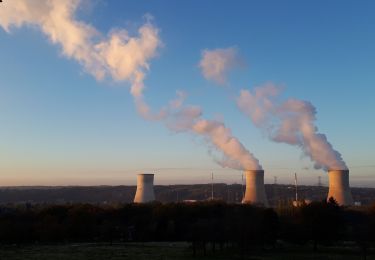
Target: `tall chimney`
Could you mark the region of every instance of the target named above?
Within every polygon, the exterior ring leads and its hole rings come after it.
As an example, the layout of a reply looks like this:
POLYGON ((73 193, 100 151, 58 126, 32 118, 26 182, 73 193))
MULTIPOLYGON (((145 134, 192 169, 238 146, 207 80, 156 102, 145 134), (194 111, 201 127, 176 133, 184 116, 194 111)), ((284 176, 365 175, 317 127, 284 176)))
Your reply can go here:
POLYGON ((145 203, 150 202, 155 200, 154 189, 154 184, 153 186, 154 178, 154 174, 138 174, 137 177, 137 188, 134 200, 134 203, 145 203))
POLYGON ((246 181, 246 188, 244 197, 242 201, 242 203, 248 204, 252 204, 261 205, 268 207, 268 203, 265 191, 264 182, 264 171, 262 170, 247 170, 245 171, 246 181))
POLYGON ((330 170, 328 171, 329 179, 329 190, 327 200, 332 197, 335 199, 340 206, 344 206, 353 205, 353 200, 350 189, 349 184, 349 170, 330 170))

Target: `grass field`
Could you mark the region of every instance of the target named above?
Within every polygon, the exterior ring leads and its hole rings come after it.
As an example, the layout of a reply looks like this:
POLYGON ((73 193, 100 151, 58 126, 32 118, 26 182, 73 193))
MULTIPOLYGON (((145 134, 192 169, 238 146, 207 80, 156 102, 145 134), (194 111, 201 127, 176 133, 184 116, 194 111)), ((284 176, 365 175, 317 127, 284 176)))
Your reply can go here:
MULTIPOLYGON (((188 243, 127 243, 108 245, 110 244, 97 244, 83 243, 81 244, 53 245, 46 245, 18 246, 16 245, 0 247, 0 259, 3 260, 61 260, 80 260, 84 259, 97 260, 115 260, 126 259, 149 260, 165 260, 180 259, 185 260, 194 259, 198 260, 209 259, 221 260, 222 259, 281 259, 291 260, 298 259, 338 259, 342 260, 351 259, 364 259, 357 248, 321 248, 317 253, 313 253, 312 249, 307 247, 298 247, 279 248, 271 251, 251 252, 244 256, 226 251, 223 253, 216 251, 215 255, 210 251, 206 252, 208 256, 204 257, 202 252, 198 252, 198 255, 194 258, 188 243)), ((375 259, 373 252, 367 259, 375 259)))

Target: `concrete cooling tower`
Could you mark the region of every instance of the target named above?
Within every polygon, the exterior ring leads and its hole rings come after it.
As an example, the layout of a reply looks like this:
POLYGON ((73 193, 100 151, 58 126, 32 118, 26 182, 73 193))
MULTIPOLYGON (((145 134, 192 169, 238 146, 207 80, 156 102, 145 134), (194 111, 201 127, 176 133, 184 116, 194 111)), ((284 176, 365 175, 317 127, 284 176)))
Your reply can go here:
POLYGON ((353 200, 350 189, 349 184, 349 170, 330 170, 328 171, 329 179, 329 190, 327 200, 332 197, 336 200, 339 205, 344 206, 353 205, 353 200))
POLYGON ((153 186, 154 178, 154 174, 138 174, 137 177, 137 187, 135 196, 134 201, 134 203, 144 203, 151 202, 155 200, 154 189, 154 184, 153 186))
POLYGON ((249 204, 262 205, 268 207, 268 203, 265 191, 264 182, 264 171, 262 170, 247 170, 245 171, 246 181, 246 189, 244 197, 242 201, 242 203, 249 204))

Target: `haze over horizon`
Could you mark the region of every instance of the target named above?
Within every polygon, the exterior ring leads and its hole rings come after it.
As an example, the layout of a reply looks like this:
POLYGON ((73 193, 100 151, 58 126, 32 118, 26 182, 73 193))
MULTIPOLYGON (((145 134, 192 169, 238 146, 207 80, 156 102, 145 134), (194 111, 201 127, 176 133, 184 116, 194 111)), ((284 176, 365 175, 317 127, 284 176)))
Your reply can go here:
POLYGON ((290 183, 296 171, 302 184, 316 184, 319 175, 327 184, 325 170, 331 167, 349 167, 351 186, 375 187, 375 123, 372 115, 375 110, 375 32, 374 1, 364 1, 359 4, 339 1, 302 3, 295 1, 238 2, 235 6, 228 3, 211 1, 195 2, 104 1, 75 0, 70 2, 42 0, 32 4, 18 0, 4 0, 0 5, 0 122, 0 186, 35 185, 134 185, 139 172, 156 172, 155 184, 208 183, 211 171, 215 173, 217 182, 240 183, 242 169, 265 169, 265 183, 273 183, 273 176, 278 176, 278 183, 290 183), (258 105, 255 89, 271 84, 280 88, 280 103, 267 103, 274 97, 263 96, 258 105))

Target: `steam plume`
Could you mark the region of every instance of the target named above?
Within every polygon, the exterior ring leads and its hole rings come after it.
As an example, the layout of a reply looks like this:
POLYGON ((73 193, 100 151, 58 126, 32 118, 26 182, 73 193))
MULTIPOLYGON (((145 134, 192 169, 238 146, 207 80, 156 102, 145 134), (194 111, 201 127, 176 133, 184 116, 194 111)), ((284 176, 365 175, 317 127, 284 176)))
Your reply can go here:
POLYGON ((32 1, 12 0, 3 2, 0 11, 0 25, 5 31, 10 32, 13 27, 31 26, 41 30, 49 39, 53 43, 61 46, 62 55, 77 61, 84 67, 85 71, 89 73, 99 80, 109 77, 116 81, 128 81, 132 83, 131 91, 132 95, 136 97, 141 96, 144 86, 143 81, 145 74, 149 67, 148 61, 155 56, 158 48, 161 44, 158 34, 158 29, 148 21, 138 29, 138 36, 133 37, 124 29, 113 29, 106 37, 100 34, 95 28, 88 24, 75 19, 75 14, 81 1, 77 0, 62 1, 60 0, 44 0, 32 1))
POLYGON ((240 170, 261 170, 262 168, 257 159, 240 143, 238 139, 233 136, 230 129, 225 126, 224 123, 213 120, 200 119, 193 125, 192 130, 193 132, 204 136, 211 142, 215 145, 215 147, 224 153, 223 159, 217 161, 221 166, 226 167, 232 168, 240 170))
POLYGON ((316 169, 322 169, 326 170, 333 169, 341 170, 348 169, 342 158, 340 153, 333 149, 332 145, 328 141, 325 135, 318 132, 315 122, 316 109, 310 102, 294 99, 288 99, 282 102, 278 97, 280 93, 280 89, 270 83, 261 87, 256 88, 252 93, 247 90, 242 90, 237 100, 237 104, 241 111, 245 113, 253 122, 256 126, 263 129, 273 141, 285 143, 300 147, 305 154, 310 157, 313 162, 316 169))
MULTIPOLYGON (((203 136, 207 143, 212 146, 223 155, 220 159, 216 158, 215 160, 220 166, 241 170, 260 170, 262 167, 259 162, 252 153, 249 152, 237 138, 233 136, 230 129, 222 122, 215 120, 207 120, 202 118, 203 113, 200 106, 184 105, 184 101, 186 97, 186 93, 179 91, 181 92, 177 92, 177 98, 171 101, 168 107, 161 110, 157 115, 162 115, 157 119, 164 123, 171 131, 177 132, 187 132, 196 135, 203 136)), ((155 119, 155 116, 148 116, 146 117, 155 119)))
MULTIPOLYGON (((149 68, 149 62, 157 53, 158 48, 162 45, 157 28, 148 19, 138 30, 138 36, 131 36, 126 29, 112 29, 108 35, 104 36, 92 26, 75 18, 75 14, 81 2, 80 0, 65 1, 61 0, 46 0, 32 1, 12 0, 3 2, 0 11, 0 25, 8 34, 14 27, 31 26, 42 31, 52 43, 61 46, 62 55, 75 60, 81 64, 86 72, 92 75, 99 81, 109 77, 115 81, 125 81, 130 82, 131 86, 130 92, 134 99, 138 111, 145 119, 161 121, 170 129, 177 132, 189 132, 206 137, 207 141, 223 154, 223 159, 218 161, 222 166, 240 169, 261 169, 258 160, 246 149, 222 122, 201 119, 202 112, 200 107, 182 105, 186 96, 183 92, 178 92, 178 97, 157 113, 153 113, 143 97, 145 75, 149 68)), ((207 78, 221 82, 225 82, 225 75, 229 69, 237 64, 235 49, 230 48, 213 52, 205 51, 201 66, 207 78)))

